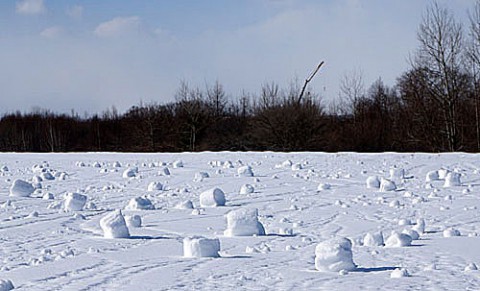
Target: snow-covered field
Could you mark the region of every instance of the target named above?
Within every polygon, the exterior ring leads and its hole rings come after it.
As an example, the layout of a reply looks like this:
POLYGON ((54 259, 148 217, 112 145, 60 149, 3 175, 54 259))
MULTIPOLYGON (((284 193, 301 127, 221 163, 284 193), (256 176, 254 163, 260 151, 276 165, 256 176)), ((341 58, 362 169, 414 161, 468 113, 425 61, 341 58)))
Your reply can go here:
POLYGON ((480 286, 480 271, 475 270, 480 261, 480 170, 480 155, 458 154, 379 154, 253 153, 142 154, 91 153, 87 154, 0 154, 0 290, 8 290, 9 281, 18 290, 170 290, 174 289, 269 290, 478 290, 480 286))

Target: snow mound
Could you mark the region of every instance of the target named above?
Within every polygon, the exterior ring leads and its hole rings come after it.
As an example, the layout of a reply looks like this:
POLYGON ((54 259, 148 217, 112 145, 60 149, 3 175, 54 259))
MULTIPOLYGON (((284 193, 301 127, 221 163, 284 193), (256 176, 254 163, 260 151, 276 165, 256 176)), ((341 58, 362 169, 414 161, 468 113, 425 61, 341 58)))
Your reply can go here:
POLYGON ((391 272, 390 277, 393 278, 397 278, 410 277, 410 276, 407 270, 403 268, 397 268, 391 272))
POLYGON ((175 208, 178 209, 194 209, 194 206, 192 201, 191 200, 188 200, 181 202, 177 204, 176 204, 175 208))
POLYGON ((258 220, 258 210, 255 208, 243 208, 241 209, 233 210, 227 213, 226 217, 227 219, 227 228, 224 232, 224 235, 229 237, 240 236, 265 235, 265 230, 262 224, 258 220))
POLYGON ((223 191, 221 189, 217 188, 213 188, 205 191, 200 194, 200 203, 201 207, 211 207, 224 206, 226 202, 225 195, 223 191))
POLYGON ((138 215, 132 215, 130 216, 126 216, 125 219, 126 223, 128 227, 137 228, 141 227, 142 223, 142 220, 140 216, 138 215))
POLYGON ((239 193, 242 194, 247 194, 254 193, 254 187, 250 184, 245 184, 241 186, 240 191, 239 193))
POLYGON ((64 209, 67 211, 78 211, 82 210, 85 205, 87 200, 87 196, 82 194, 76 193, 67 193, 65 196, 64 209))
POLYGON ((134 178, 138 173, 138 168, 134 167, 135 168, 129 168, 124 171, 122 175, 123 178, 134 178))
POLYGON ((161 183, 157 182, 150 182, 147 188, 148 193, 149 192, 159 191, 163 190, 163 185, 161 183))
POLYGON ((364 236, 363 241, 363 245, 366 246, 370 247, 383 246, 384 244, 384 240, 382 232, 377 232, 379 233, 368 233, 364 236))
POLYGON ((452 228, 448 228, 443 231, 443 237, 450 237, 459 236, 461 235, 460 231, 456 230, 458 229, 452 228))
POLYGON ((10 189, 10 196, 25 197, 29 197, 34 191, 35 190, 32 184, 20 179, 15 179, 10 189))
POLYGON ((328 240, 318 244, 315 250, 315 267, 318 271, 329 272, 338 272, 342 270, 351 271, 356 269, 355 263, 353 262, 352 245, 351 241, 348 239, 343 237, 339 237, 328 240))
POLYGON ((130 234, 124 217, 120 210, 116 210, 111 212, 105 216, 100 220, 100 225, 104 233, 104 238, 129 238, 130 234))
POLYGON ((382 178, 380 184, 380 192, 396 191, 396 185, 393 181, 386 179, 382 178))
POLYGON ((412 242, 412 237, 407 234, 395 232, 393 232, 387 239, 385 242, 385 246, 388 247, 401 247, 410 246, 412 242))
POLYGON ((458 173, 454 172, 451 172, 447 174, 445 178, 445 182, 443 187, 450 187, 457 186, 461 186, 461 182, 460 177, 462 176, 458 173))
POLYGON ((219 257, 220 246, 220 242, 218 238, 212 239, 201 237, 188 237, 183 239, 183 243, 184 257, 192 258, 195 257, 219 257))
POLYGON ((131 199, 125 208, 125 210, 154 210, 155 208, 151 201, 147 198, 141 197, 137 197, 131 199))
POLYGON ((14 288, 13 283, 9 280, 4 279, 0 279, 0 291, 6 291, 13 290, 14 288))
POLYGON ((237 169, 237 172, 238 176, 249 177, 255 176, 254 175, 254 174, 251 167, 249 166, 242 166, 237 169))
POLYGON ((439 173, 439 172, 435 170, 436 171, 431 171, 426 174, 426 178, 425 180, 426 182, 430 182, 440 180, 439 173))
POLYGON ((380 187, 380 181, 378 177, 376 176, 369 176, 366 180, 366 187, 370 189, 370 188, 375 189, 381 188, 380 187))

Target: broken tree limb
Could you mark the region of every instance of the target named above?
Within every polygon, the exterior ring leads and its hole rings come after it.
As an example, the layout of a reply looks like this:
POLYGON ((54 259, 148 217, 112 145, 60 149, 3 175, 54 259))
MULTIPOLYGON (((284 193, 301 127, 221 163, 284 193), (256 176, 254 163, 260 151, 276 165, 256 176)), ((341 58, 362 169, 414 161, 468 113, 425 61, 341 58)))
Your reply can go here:
POLYGON ((305 92, 306 88, 308 84, 314 77, 317 73, 324 63, 324 61, 321 61, 314 71, 312 73, 305 81, 300 93, 298 97, 297 103, 300 104, 301 101, 305 92))

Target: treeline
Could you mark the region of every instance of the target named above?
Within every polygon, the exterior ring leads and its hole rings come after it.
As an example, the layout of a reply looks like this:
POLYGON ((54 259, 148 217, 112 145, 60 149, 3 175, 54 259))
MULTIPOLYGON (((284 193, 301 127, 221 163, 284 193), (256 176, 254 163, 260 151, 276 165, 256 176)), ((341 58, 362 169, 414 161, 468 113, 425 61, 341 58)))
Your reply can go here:
POLYGON ((299 151, 358 151, 367 152, 390 151, 463 151, 476 152, 480 150, 480 3, 478 1, 470 13, 470 25, 465 27, 447 10, 434 3, 427 10, 418 31, 419 48, 410 59, 410 69, 401 75, 394 86, 386 86, 380 78, 366 89, 360 72, 347 74, 341 82, 340 95, 328 108, 324 107, 318 94, 309 89, 304 94, 297 82, 285 88, 273 83, 264 84, 258 94, 244 94, 236 99, 228 96, 219 82, 203 89, 191 87, 183 81, 176 94, 174 102, 163 104, 143 104, 130 108, 127 112, 120 114, 114 109, 88 117, 80 117, 76 114, 56 114, 47 110, 36 110, 30 113, 5 114, 0 120, 0 151, 31 151, 35 152, 72 151, 94 151, 163 152, 219 150, 243 151, 250 150, 299 151))

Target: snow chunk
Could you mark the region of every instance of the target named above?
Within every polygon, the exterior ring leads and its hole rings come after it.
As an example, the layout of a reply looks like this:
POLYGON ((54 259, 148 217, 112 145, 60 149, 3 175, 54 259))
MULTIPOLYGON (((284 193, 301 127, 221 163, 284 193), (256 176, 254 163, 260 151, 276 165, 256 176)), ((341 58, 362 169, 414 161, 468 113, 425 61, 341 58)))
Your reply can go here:
POLYGON ((255 208, 243 208, 241 209, 233 210, 227 213, 226 217, 227 219, 227 228, 224 232, 224 235, 229 237, 240 236, 265 235, 265 230, 262 224, 258 220, 258 210, 255 208))
POLYGON ((254 192, 254 187, 251 185, 249 184, 245 184, 241 186, 240 191, 239 193, 242 194, 249 194, 254 192))
POLYGON ((201 207, 211 207, 224 206, 226 201, 224 192, 220 189, 218 188, 214 188, 205 191, 200 194, 200 203, 201 207))
POLYGON ((376 176, 369 176, 366 180, 366 184, 367 188, 371 188, 376 189, 380 188, 380 181, 378 177, 376 176))
POLYGON ((220 246, 220 242, 218 238, 212 239, 201 237, 188 237, 183 239, 183 244, 184 256, 189 258, 196 257, 219 257, 220 246))
POLYGON ((246 177, 250 177, 254 176, 254 174, 251 167, 249 166, 243 166, 237 169, 237 174, 240 176, 246 177))
POLYGON ((413 239, 411 240, 418 240, 420 236, 418 232, 416 230, 412 229, 405 229, 401 232, 408 235, 413 239))
POLYGON ((126 216, 125 219, 126 223, 128 227, 138 228, 141 227, 142 223, 142 220, 140 216, 138 215, 133 215, 131 216, 126 216))
POLYGON ((460 231, 456 230, 458 229, 452 228, 448 228, 443 231, 443 235, 444 237, 448 237, 461 236, 460 231))
POLYGON ((198 172, 196 173, 195 174, 194 181, 203 181, 203 179, 208 178, 211 176, 206 172, 198 172))
POLYGON ((135 177, 138 173, 138 168, 134 167, 135 168, 129 168, 124 171, 122 177, 125 178, 131 178, 135 177))
POLYGON ((46 193, 42 196, 43 201, 44 200, 53 200, 55 198, 53 193, 48 193, 50 192, 46 193))
POLYGON ((350 240, 343 237, 339 237, 328 240, 318 244, 315 250, 315 267, 318 271, 329 272, 338 272, 342 270, 351 271, 356 269, 356 265, 353 261, 352 248, 352 244, 350 240))
POLYGON ((445 182, 443 187, 450 187, 457 186, 461 186, 461 182, 460 179, 461 175, 459 173, 453 172, 451 172, 447 174, 445 178, 445 182))
POLYGON ((78 211, 82 210, 85 205, 87 200, 87 196, 82 194, 76 193, 67 193, 65 196, 64 210, 69 211, 78 211))
POLYGON ((416 225, 412 228, 415 230, 420 234, 426 233, 425 232, 425 220, 423 219, 417 219, 416 225))
POLYGON ((105 216, 100 220, 100 225, 104 233, 104 238, 129 238, 130 234, 124 217, 120 210, 116 210, 111 212, 105 216))
POLYGON ((368 247, 383 246, 384 244, 384 240, 382 232, 377 232, 379 233, 368 233, 364 236, 363 241, 363 245, 368 247))
POLYGON ((148 184, 147 190, 148 192, 161 191, 163 189, 163 185, 161 183, 157 182, 152 182, 148 184))
POLYGON ((13 283, 9 280, 4 279, 0 279, 0 291, 6 291, 13 290, 14 288, 13 283))
POLYGON ((141 197, 137 197, 131 199, 128 204, 125 208, 125 210, 154 210, 155 208, 151 201, 147 198, 141 197))
POLYGON ((449 175, 447 174, 451 172, 450 171, 446 169, 442 169, 438 170, 439 181, 440 180, 445 180, 447 175, 449 175))
POLYGON ((380 192, 394 191, 396 190, 396 186, 394 182, 390 180, 381 178, 380 188, 380 192))
POLYGON ((15 179, 10 189, 10 196, 27 197, 29 197, 34 191, 35 190, 32 184, 20 179, 15 179))
POLYGON ((388 247, 401 247, 410 246, 412 241, 412 237, 407 234, 395 232, 393 232, 389 238, 385 241, 385 246, 388 247))
POLYGON ((410 277, 410 276, 407 270, 403 268, 397 268, 391 272, 390 277, 393 278, 397 278, 410 277))

